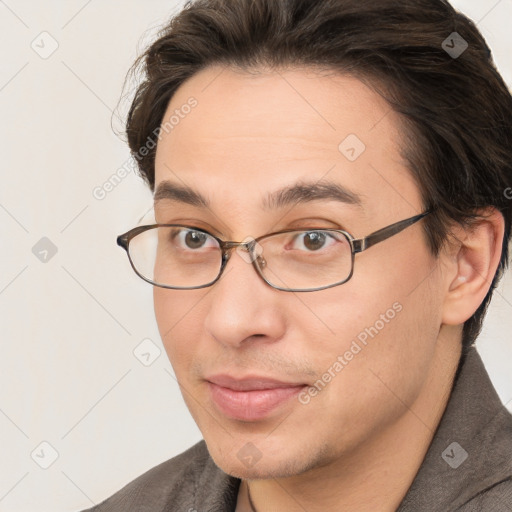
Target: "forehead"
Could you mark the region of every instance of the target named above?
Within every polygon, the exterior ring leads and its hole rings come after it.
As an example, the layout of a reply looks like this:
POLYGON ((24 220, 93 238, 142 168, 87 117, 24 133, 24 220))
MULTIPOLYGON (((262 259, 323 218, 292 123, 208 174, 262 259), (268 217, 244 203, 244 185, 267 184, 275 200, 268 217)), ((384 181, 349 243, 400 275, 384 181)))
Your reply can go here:
MULTIPOLYGON (((400 124, 398 116, 381 97, 355 78, 331 73, 319 73, 311 69, 247 72, 216 66, 199 72, 181 86, 171 100, 162 124, 174 116, 171 130, 163 132, 157 147, 155 171, 156 187, 164 180, 181 181, 210 197, 236 208, 239 197, 243 195, 246 206, 261 207, 263 195, 299 181, 318 182, 325 180, 336 182, 359 195, 368 211, 375 209, 374 200, 395 202, 401 197, 412 205, 419 204, 419 192, 400 154, 400 124), (194 101, 195 108, 183 108, 194 101)), ((408 211, 414 214, 416 209, 412 206, 408 211)))

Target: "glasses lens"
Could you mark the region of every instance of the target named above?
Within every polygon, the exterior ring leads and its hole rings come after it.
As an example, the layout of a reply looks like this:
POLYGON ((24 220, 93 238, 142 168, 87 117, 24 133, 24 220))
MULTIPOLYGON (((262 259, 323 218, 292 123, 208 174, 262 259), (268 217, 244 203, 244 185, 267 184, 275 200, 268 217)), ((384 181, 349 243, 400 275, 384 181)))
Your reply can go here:
POLYGON ((161 226, 140 233, 131 240, 129 246, 129 253, 131 261, 137 272, 145 279, 157 285, 181 288, 189 288, 207 285, 216 279, 220 271, 222 259, 222 252, 216 239, 207 233, 196 229, 179 226, 161 226))
POLYGON ((260 270, 267 280, 275 286, 286 289, 307 290, 331 286, 344 281, 349 278, 352 268, 352 254, 350 242, 346 236, 336 231, 307 230, 276 234, 260 241, 260 262, 264 260, 260 270))

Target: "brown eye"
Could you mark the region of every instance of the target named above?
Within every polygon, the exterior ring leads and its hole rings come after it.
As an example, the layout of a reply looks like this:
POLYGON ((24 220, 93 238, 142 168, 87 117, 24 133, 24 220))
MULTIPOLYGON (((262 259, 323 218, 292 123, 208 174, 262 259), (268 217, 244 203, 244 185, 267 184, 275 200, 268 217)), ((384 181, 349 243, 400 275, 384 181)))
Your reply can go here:
POLYGON ((187 231, 185 237, 185 243, 189 248, 196 249, 202 247, 207 239, 207 235, 203 233, 198 232, 194 231, 187 231))
POLYGON ((192 229, 181 228, 172 233, 171 237, 175 246, 184 250, 193 250, 219 248, 215 239, 211 235, 192 229))
POLYGON ((326 240, 326 236, 325 233, 317 232, 310 232, 304 234, 303 243, 308 250, 315 251, 319 249, 323 248, 326 240))

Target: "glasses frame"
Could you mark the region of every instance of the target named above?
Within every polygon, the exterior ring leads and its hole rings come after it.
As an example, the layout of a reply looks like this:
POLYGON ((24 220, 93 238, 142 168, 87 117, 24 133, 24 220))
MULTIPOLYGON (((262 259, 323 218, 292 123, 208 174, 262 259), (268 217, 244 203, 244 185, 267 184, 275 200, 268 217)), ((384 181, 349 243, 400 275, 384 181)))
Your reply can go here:
POLYGON ((138 226, 117 237, 117 244, 126 251, 131 265, 136 274, 145 281, 155 286, 167 289, 186 290, 200 289, 212 286, 220 279, 229 260, 232 250, 238 247, 245 249, 251 256, 251 262, 257 273, 263 280, 267 284, 273 288, 281 291, 296 292, 305 292, 318 291, 341 285, 350 280, 354 273, 355 255, 399 233, 408 227, 416 223, 434 211, 430 209, 420 214, 392 224, 376 231, 365 237, 357 239, 345 230, 330 228, 291 229, 269 233, 245 242, 225 241, 203 229, 188 225, 180 224, 155 224, 138 226), (257 242, 279 234, 299 231, 316 231, 340 233, 345 236, 351 246, 351 268, 350 273, 346 279, 336 283, 316 288, 298 289, 284 288, 269 282, 263 274, 263 258, 253 252, 257 242), (204 285, 189 287, 177 287, 156 283, 142 275, 135 266, 130 255, 129 248, 130 241, 138 235, 146 231, 160 227, 183 227, 207 234, 218 242, 222 255, 219 273, 214 280, 204 285))

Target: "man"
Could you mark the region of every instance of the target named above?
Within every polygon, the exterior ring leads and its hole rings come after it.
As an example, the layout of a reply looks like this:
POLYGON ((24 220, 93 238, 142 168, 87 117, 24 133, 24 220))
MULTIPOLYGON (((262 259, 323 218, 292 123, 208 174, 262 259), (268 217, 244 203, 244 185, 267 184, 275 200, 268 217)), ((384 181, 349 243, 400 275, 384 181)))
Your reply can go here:
POLYGON ((118 237, 139 276, 153 284, 156 316, 162 339, 189 409, 205 440, 146 473, 92 510, 99 511, 452 511, 512 511, 512 418, 500 401, 473 346, 494 288, 507 265, 511 210, 506 191, 512 182, 512 97, 492 63, 489 50, 475 26, 443 0, 198 0, 187 5, 142 57, 144 76, 130 111, 127 126, 130 148, 155 196, 155 222, 118 237))

